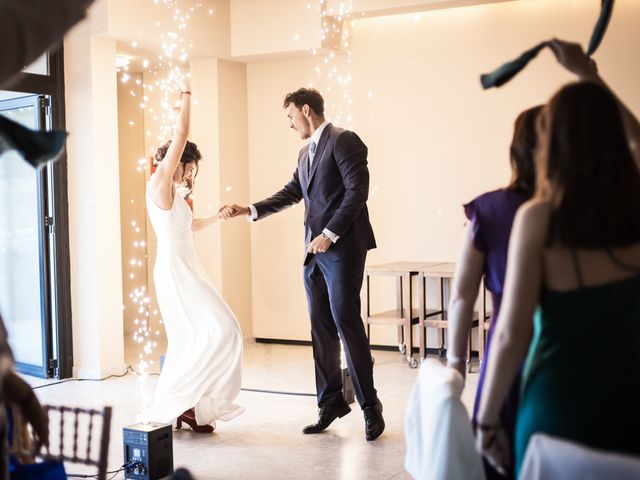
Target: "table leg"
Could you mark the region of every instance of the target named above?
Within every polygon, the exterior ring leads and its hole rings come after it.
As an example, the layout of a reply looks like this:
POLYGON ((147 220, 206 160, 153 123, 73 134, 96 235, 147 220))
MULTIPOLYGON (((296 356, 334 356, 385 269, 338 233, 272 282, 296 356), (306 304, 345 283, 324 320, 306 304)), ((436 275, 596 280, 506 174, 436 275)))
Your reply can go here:
POLYGON ((418 361, 413 356, 412 348, 413 344, 412 317, 412 294, 411 275, 407 273, 402 276, 404 287, 403 305, 404 319, 404 336, 406 343, 406 358, 410 368, 416 368, 418 365, 418 361))
MULTIPOLYGON (((400 318, 405 318, 406 314, 406 308, 403 299, 404 297, 403 292, 403 276, 398 276, 397 279, 396 298, 397 296, 397 308, 400 314, 400 318)), ((406 346, 404 332, 402 325, 397 325, 397 338, 399 351, 404 355, 406 352, 406 346)))
MULTIPOLYGON (((444 279, 442 276, 440 279, 440 296, 441 312, 441 316, 444 321, 445 318, 445 306, 444 283, 444 279)), ((445 328, 438 328, 439 338, 439 356, 444 358, 445 334, 445 328)))
POLYGON ((426 282, 423 273, 418 273, 418 295, 419 335, 419 360, 422 361, 426 356, 426 299, 426 282))

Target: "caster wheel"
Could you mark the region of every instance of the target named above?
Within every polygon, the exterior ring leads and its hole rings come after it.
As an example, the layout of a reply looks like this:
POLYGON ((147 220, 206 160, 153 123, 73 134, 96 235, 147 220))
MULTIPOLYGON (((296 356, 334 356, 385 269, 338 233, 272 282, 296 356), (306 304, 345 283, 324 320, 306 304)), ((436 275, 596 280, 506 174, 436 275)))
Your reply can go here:
POLYGON ((467 361, 466 370, 468 374, 472 373, 472 369, 471 364, 472 363, 468 362, 467 361))
POLYGON ((373 364, 375 364, 375 357, 372 356, 371 359, 373 364))
POLYGON ((408 366, 412 369, 414 369, 418 367, 419 363, 417 359, 412 357, 408 360, 408 366))
POLYGON ((398 347, 400 353, 404 355, 405 353, 406 355, 406 345, 404 344, 400 344, 398 347))

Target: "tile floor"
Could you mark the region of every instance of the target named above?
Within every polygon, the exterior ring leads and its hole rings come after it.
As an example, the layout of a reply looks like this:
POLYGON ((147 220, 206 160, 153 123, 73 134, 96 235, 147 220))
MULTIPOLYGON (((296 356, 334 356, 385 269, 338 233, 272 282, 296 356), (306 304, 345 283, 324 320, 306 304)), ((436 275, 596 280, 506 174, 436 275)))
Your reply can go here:
MULTIPOLYGON (((322 435, 301 435, 301 427, 316 420, 315 397, 271 394, 242 391, 236 401, 247 409, 242 415, 227 423, 219 422, 216 431, 210 435, 195 434, 187 427, 173 433, 174 465, 187 467, 197 479, 343 479, 347 480, 370 479, 411 479, 404 469, 404 415, 408 397, 418 372, 407 367, 398 352, 375 351, 374 379, 384 408, 386 431, 376 442, 365 442, 362 415, 357 407, 348 415, 338 420, 322 435)), ((36 389, 42 403, 98 408, 110 404, 114 409, 109 456, 109 470, 116 470, 122 463, 122 428, 134 423, 141 404, 144 389, 152 390, 158 377, 150 376, 145 383, 140 377, 130 374, 121 378, 112 378, 101 382, 74 381, 36 389)), ((247 344, 245 348, 243 383, 244 388, 307 393, 314 393, 313 361, 310 347, 261 344, 247 344)), ((462 402, 470 409, 477 384, 477 373, 468 375, 462 402)), ((90 471, 82 467, 69 465, 66 472, 83 473, 90 471)), ((42 385, 49 382, 26 376, 33 385, 42 385)), ((115 479, 125 478, 121 472, 115 479)))

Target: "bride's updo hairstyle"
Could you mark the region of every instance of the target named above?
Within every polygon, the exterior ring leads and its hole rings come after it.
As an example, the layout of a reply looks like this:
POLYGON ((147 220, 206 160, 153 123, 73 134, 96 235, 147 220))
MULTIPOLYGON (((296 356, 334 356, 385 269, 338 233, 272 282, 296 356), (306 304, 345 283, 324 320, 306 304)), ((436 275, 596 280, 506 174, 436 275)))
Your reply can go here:
MULTIPOLYGON (((197 166, 202 157, 201 153, 195 143, 187 141, 184 150, 180 159, 180 163, 186 164, 195 162, 196 166, 197 166)), ((171 140, 170 140, 158 148, 155 157, 155 162, 157 163, 161 162, 164 158, 171 143, 171 140)))

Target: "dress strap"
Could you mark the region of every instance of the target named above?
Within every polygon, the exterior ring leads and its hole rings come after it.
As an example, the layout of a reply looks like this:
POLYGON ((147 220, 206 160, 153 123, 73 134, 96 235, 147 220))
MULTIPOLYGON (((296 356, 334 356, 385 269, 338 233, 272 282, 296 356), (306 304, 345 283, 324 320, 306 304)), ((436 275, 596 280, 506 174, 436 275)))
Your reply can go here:
POLYGON ((614 255, 613 251, 609 248, 607 248, 606 251, 611 261, 618 267, 623 270, 631 272, 636 272, 636 273, 640 272, 640 266, 633 266, 623 263, 619 258, 614 255))
POLYGON ((573 261, 577 281, 580 288, 583 287, 583 278, 579 263, 578 255, 576 250, 574 249, 570 249, 571 256, 573 261))

